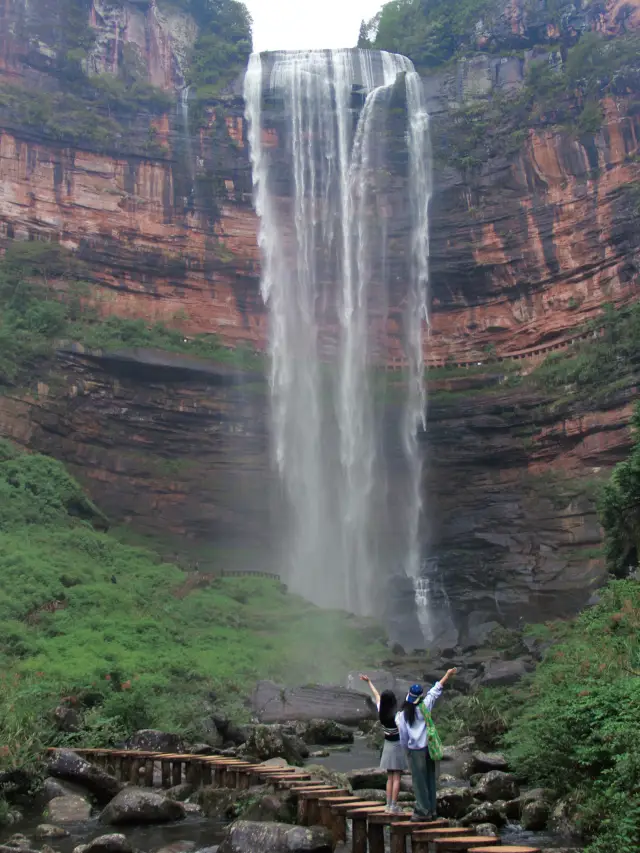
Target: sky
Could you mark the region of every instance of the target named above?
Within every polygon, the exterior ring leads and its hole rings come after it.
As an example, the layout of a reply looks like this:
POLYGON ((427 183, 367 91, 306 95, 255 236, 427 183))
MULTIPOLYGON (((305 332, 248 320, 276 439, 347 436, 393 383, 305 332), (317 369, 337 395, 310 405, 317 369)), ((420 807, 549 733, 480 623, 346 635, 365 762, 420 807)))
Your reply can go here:
POLYGON ((361 21, 373 17, 383 4, 384 0, 244 0, 250 11, 254 22, 254 51, 352 47, 356 45, 361 21))

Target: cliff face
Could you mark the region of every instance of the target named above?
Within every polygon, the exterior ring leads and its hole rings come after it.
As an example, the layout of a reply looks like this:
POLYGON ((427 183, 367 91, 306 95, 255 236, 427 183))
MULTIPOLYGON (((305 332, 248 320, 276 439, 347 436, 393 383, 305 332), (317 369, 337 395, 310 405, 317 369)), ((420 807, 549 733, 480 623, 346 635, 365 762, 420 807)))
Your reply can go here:
MULTIPOLYGON (((259 291, 259 255, 242 100, 232 94, 209 101, 194 120, 194 106, 180 100, 190 48, 198 36, 191 16, 155 2, 73 2, 75 22, 96 32, 80 60, 85 71, 117 73, 134 63, 145 81, 175 94, 173 108, 130 120, 136 132, 98 143, 57 138, 49 125, 25 124, 0 96, 0 246, 14 239, 56 239, 83 259, 91 285, 89 300, 105 314, 164 322, 189 334, 214 331, 225 344, 265 349, 266 317, 259 291), (153 147, 144 148, 139 134, 153 136, 153 147)), ((601 129, 580 135, 557 126, 530 129, 511 153, 489 156, 474 170, 436 163, 431 236, 432 328, 424 348, 429 363, 486 361, 487 355, 539 357, 572 337, 609 302, 622 304, 635 298, 640 257, 637 199, 627 190, 640 180, 638 90, 629 85, 605 98, 601 129)), ((506 387, 497 393, 489 376, 483 391, 463 382, 434 386, 427 433, 425 491, 429 523, 423 534, 433 560, 429 583, 434 610, 444 616, 434 631, 451 642, 475 642, 492 623, 565 612, 582 602, 603 575, 592 486, 629 449, 628 420, 636 387, 629 383, 604 404, 579 402, 554 408, 548 395, 506 387)), ((117 360, 66 351, 43 374, 37 389, 0 396, 0 433, 65 460, 109 515, 157 537, 169 534, 191 543, 242 542, 276 565, 277 497, 268 460, 265 387, 233 383, 217 369, 204 369, 165 355, 150 366, 140 353, 117 360)), ((515 56, 479 55, 459 62, 455 69, 425 77, 424 83, 435 132, 455 132, 456 108, 494 93, 519 89, 531 61, 587 28, 617 35, 638 24, 640 2, 593 4, 589 10, 551 22, 544 4, 510 0, 496 20, 477 30, 480 48, 506 45, 522 52, 515 56)), ((0 0, 0 84, 39 86, 54 93, 69 86, 60 75, 61 27, 69 20, 66 0, 0 0)))

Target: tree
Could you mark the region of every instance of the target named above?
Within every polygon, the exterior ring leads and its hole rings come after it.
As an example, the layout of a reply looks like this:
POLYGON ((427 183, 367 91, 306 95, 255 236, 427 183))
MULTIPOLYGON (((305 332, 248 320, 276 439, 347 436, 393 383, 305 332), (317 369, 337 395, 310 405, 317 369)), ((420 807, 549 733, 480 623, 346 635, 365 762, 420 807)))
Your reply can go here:
POLYGON ((637 566, 640 553, 640 403, 633 416, 632 423, 636 441, 628 459, 616 466, 609 482, 604 488, 599 508, 601 522, 605 532, 605 551, 609 569, 615 576, 624 577, 633 568, 637 566))

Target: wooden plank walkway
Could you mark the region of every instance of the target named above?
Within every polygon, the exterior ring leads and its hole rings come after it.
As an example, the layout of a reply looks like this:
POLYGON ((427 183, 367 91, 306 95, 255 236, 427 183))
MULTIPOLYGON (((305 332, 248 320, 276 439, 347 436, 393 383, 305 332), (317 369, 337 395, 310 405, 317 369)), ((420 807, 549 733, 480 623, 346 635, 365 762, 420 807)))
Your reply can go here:
MULTIPOLYGON (((299 823, 304 826, 319 824, 331 830, 334 845, 347 841, 348 821, 352 824, 351 841, 352 853, 385 853, 385 830, 389 833, 392 853, 407 853, 407 841, 410 840, 412 853, 541 853, 540 848, 502 845, 499 838, 475 835, 473 828, 452 827, 444 820, 413 822, 409 811, 398 814, 389 813, 380 802, 360 799, 358 794, 328 783, 325 779, 315 778, 303 769, 277 765, 251 763, 240 759, 217 755, 210 756, 127 750, 73 749, 77 755, 104 769, 123 782, 154 787, 158 777, 162 788, 176 786, 185 781, 196 786, 207 785, 244 790, 255 784, 264 784, 289 791, 297 800, 299 823)), ((47 751, 53 754, 59 750, 52 748, 47 751)))

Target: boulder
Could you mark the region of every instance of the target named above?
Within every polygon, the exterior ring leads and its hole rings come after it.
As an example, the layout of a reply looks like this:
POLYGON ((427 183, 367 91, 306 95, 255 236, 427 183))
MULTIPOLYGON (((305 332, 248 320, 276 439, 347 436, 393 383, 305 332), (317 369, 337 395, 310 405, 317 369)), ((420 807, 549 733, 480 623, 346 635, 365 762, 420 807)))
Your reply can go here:
POLYGON ((54 717, 58 730, 64 733, 74 733, 78 731, 80 726, 80 716, 76 710, 65 705, 59 705, 54 712, 54 717))
POLYGON ((89 802, 82 797, 75 795, 65 795, 51 800, 48 804, 44 814, 48 821, 54 824, 67 824, 85 821, 90 817, 91 811, 91 806, 89 802))
POLYGON ((86 845, 84 853, 132 853, 133 847, 124 835, 115 833, 102 835, 94 839, 86 845))
POLYGON ((513 799, 515 800, 503 801, 499 800, 494 803, 499 808, 509 821, 519 821, 521 816, 522 808, 522 802, 520 798, 513 799))
MULTIPOLYGON (((479 824, 474 827, 474 832, 478 835, 494 837, 494 836, 498 836, 499 832, 498 826, 490 823, 482 823, 484 824, 479 824)), ((558 853, 555 850, 554 853, 558 853)))
POLYGON ((73 792, 57 780, 52 777, 48 777, 43 781, 42 794, 47 802, 57 797, 62 797, 73 792))
POLYGON ((512 800, 518 797, 520 792, 518 785, 513 775, 502 771, 495 770, 484 774, 477 784, 474 789, 474 796, 479 799, 492 801, 501 800, 512 800))
POLYGON ((475 737, 471 736, 467 736, 458 741, 455 745, 455 749, 460 752, 470 752, 475 749, 476 745, 475 737))
POLYGON ((324 758, 330 757, 331 754, 329 750, 324 749, 314 751, 309 754, 309 758, 315 759, 324 758))
POLYGON ((248 735, 247 727, 238 725, 227 717, 220 715, 214 715, 212 720, 218 733, 224 744, 231 744, 235 746, 240 746, 245 743, 248 735))
POLYGON ((463 817, 472 804, 473 798, 470 790, 466 788, 444 788, 437 793, 437 811, 439 816, 446 818, 459 819, 463 817))
POLYGON ((500 753, 496 753, 474 752, 471 757, 465 764, 462 771, 465 778, 468 778, 474 774, 479 773, 483 774, 495 770, 506 772, 509 768, 505 756, 500 753))
POLYGON ((448 774, 440 774, 438 778, 439 784, 446 786, 455 785, 458 781, 455 776, 448 774))
POLYGON ((387 772, 378 768, 370 768, 355 770, 346 775, 353 790, 367 789, 376 789, 385 790, 387 782, 387 772))
POLYGON ((241 751, 242 753, 262 761, 274 758, 284 758, 289 764, 301 765, 303 761, 303 750, 308 756, 308 750, 305 745, 300 743, 299 739, 285 733, 281 726, 258 725, 251 728, 250 733, 241 751))
POLYGON ((522 808, 521 817, 521 824, 523 829, 527 831, 541 831, 546 829, 550 814, 550 806, 544 799, 537 799, 525 803, 522 808))
POLYGON ((291 720, 304 720, 331 719, 343 724, 355 725, 364 720, 377 718, 377 710, 371 698, 357 691, 343 688, 317 685, 293 688, 287 688, 269 681, 261 681, 256 685, 251 702, 253 712, 261 722, 283 722, 291 720))
POLYGON ((66 837, 70 834, 62 827, 50 824, 39 824, 34 831, 34 837, 37 839, 57 839, 66 837))
POLYGON ((493 803, 485 802, 478 805, 472 806, 461 820, 462 826, 471 826, 486 823, 490 823, 499 826, 503 826, 506 822, 506 818, 499 808, 493 803))
POLYGON ((255 787, 245 790, 219 788, 212 786, 206 786, 198 790, 196 795, 197 801, 205 817, 219 821, 230 821, 240 816, 248 805, 266 795, 268 791, 265 786, 255 787))
POLYGON ((182 737, 176 734, 164 732, 160 730, 150 729, 136 731, 125 743, 125 749, 167 753, 186 753, 186 745, 182 737))
POLYGON ((322 745, 351 744, 354 740, 353 730, 333 720, 319 720, 302 721, 298 722, 294 729, 296 733, 306 744, 313 745, 322 745))
POLYGON ((68 750, 58 750, 53 755, 49 763, 48 769, 51 776, 73 782, 90 791, 101 804, 107 802, 117 795, 123 788, 122 784, 113 776, 82 758, 72 751, 68 750))
POLYGON ((5 846, 13 849, 14 850, 24 850, 29 849, 30 845, 30 841, 25 835, 20 833, 16 833, 11 836, 6 842, 5 846))
POLYGON ((332 834, 324 827, 314 827, 290 826, 286 824, 265 822, 254 822, 239 820, 229 827, 217 853, 288 853, 332 853, 332 834))
POLYGON ((104 824, 113 825, 159 823, 183 820, 186 814, 184 806, 180 803, 161 794, 150 791, 132 787, 124 790, 111 801, 99 816, 99 821, 104 824))
POLYGON ((296 812, 291 802, 286 802, 284 798, 274 794, 267 794, 259 799, 253 799, 246 808, 242 809, 241 816, 244 821, 259 822, 276 822, 288 824, 295 823, 296 817, 296 812))
POLYGON ((484 665, 482 674, 479 679, 479 685, 483 687, 488 687, 509 686, 515 684, 531 671, 532 667, 522 659, 514 660, 494 660, 484 665))
POLYGON ((353 789, 347 774, 329 768, 322 765, 310 764, 305 767, 305 771, 309 772, 314 778, 339 788, 343 788, 349 791, 353 789))
POLYGON ((186 801, 194 792, 194 786, 189 783, 182 783, 166 790, 165 795, 171 799, 181 802, 186 801))
POLYGON ((550 829, 560 835, 569 839, 574 838, 580 838, 581 834, 575 820, 576 812, 575 804, 569 799, 564 799, 557 802, 549 817, 548 825, 550 829))

